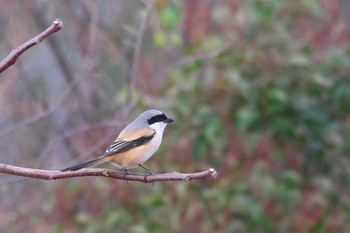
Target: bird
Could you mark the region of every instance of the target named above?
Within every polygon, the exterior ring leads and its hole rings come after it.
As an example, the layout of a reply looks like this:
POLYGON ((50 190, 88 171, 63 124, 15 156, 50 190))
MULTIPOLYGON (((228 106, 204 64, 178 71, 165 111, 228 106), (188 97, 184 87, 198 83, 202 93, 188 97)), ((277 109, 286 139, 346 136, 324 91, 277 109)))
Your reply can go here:
POLYGON ((128 170, 140 167, 147 171, 145 177, 154 173, 152 171, 143 165, 158 149, 162 141, 163 133, 166 126, 174 121, 173 119, 169 118, 162 112, 158 110, 147 110, 139 115, 138 117, 124 128, 116 139, 107 149, 102 156, 92 160, 60 170, 63 172, 68 171, 75 171, 87 167, 99 165, 103 163, 110 162, 116 165, 120 168, 124 170, 124 175, 128 175, 128 170))

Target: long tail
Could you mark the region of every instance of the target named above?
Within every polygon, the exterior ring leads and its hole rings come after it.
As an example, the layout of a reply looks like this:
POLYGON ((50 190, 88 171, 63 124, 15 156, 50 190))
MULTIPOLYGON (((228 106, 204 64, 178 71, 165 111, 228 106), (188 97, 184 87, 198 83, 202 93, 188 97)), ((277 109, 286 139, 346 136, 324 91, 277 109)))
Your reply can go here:
POLYGON ((79 164, 60 170, 63 172, 66 171, 74 171, 90 166, 100 164, 104 162, 103 159, 106 157, 102 156, 96 159, 79 164))

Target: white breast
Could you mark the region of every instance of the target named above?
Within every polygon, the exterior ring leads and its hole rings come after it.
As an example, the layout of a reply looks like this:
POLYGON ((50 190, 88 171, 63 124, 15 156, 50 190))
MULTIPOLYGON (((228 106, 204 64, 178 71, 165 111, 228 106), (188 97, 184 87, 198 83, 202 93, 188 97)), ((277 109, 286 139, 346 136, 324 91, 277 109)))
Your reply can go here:
POLYGON ((140 157, 142 157, 142 162, 140 163, 143 163, 147 161, 159 148, 162 141, 162 134, 161 134, 158 132, 156 132, 156 133, 151 141, 145 145, 144 146, 144 155, 140 157))

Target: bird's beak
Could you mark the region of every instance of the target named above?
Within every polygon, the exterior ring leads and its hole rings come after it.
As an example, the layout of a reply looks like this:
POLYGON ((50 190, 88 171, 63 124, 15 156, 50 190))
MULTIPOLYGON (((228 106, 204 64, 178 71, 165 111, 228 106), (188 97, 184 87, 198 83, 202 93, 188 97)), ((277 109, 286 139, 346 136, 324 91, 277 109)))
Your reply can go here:
POLYGON ((168 118, 164 120, 165 121, 163 122, 168 124, 174 122, 174 120, 170 118, 168 118))

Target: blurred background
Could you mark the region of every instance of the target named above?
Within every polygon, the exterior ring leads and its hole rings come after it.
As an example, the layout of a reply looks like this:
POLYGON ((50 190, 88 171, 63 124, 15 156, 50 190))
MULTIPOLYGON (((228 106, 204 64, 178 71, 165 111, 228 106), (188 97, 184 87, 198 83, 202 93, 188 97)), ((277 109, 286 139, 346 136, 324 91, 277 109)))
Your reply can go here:
POLYGON ((350 232, 350 160, 349 156, 350 126, 350 1, 344 0, 331 1, 319 0, 285 1, 260 0, 238 1, 232 0, 150 1, 127 0, 111 1, 4 1, 0 2, 0 56, 4 59, 11 50, 45 29, 58 17, 64 22, 64 29, 53 35, 21 56, 16 64, 0 75, 0 162, 29 168, 60 169, 100 155, 116 137, 121 129, 139 114, 148 109, 160 109, 177 121, 168 127, 160 151, 144 165, 156 172, 195 172, 214 167, 220 174, 219 178, 188 182, 158 182, 153 185, 109 179, 101 177, 89 177, 52 181, 30 179, 0 174, 0 232, 228 232, 350 232))

